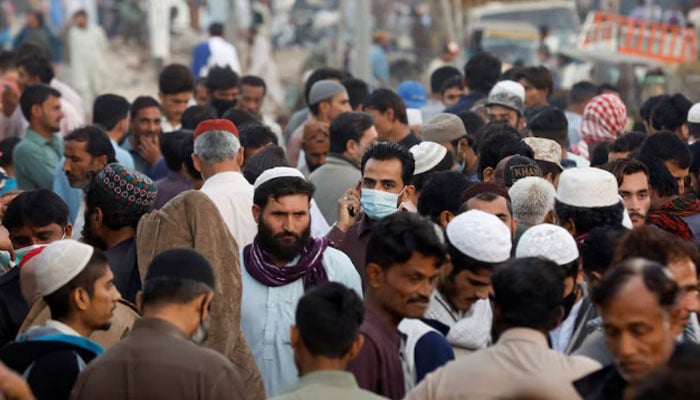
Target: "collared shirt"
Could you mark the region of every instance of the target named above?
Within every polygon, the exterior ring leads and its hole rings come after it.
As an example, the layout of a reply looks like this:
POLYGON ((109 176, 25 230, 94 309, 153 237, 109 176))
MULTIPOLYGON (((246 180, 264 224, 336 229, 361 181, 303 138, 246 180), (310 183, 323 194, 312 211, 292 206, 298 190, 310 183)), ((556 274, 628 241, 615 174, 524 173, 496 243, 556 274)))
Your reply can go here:
POLYGON ((167 321, 159 318, 143 317, 135 322, 130 334, 89 364, 78 379, 73 390, 72 400, 89 399, 113 400, 142 399, 168 399, 172 400, 199 399, 245 399, 242 381, 234 365, 222 355, 217 352, 194 343, 178 327, 167 321))
POLYGON ((49 141, 30 128, 28 128, 25 138, 17 144, 13 152, 13 163, 18 184, 18 188, 22 190, 30 190, 42 188, 51 190, 53 186, 54 171, 62 156, 64 149, 64 144, 63 140, 58 133, 53 133, 49 141))
POLYGON ((366 251, 372 226, 372 222, 364 213, 361 218, 344 233, 334 225, 326 237, 332 241, 335 248, 339 249, 349 257, 356 269, 362 279, 363 287, 366 283, 365 269, 366 251))
MULTIPOLYGON (((259 282, 248 273, 244 264, 244 258, 241 251, 241 269, 243 293, 241 307, 241 326, 262 376, 268 396, 274 396, 282 393, 290 388, 297 378, 297 371, 294 361, 294 356, 289 336, 289 326, 295 323, 295 314, 297 303, 304 293, 304 289, 302 279, 279 287, 269 287, 259 282)), ((341 283, 353 289, 361 296, 362 290, 360 278, 347 256, 334 248, 328 246, 323 255, 322 262, 329 280, 341 283)), ((298 261, 294 259, 290 264, 298 261)))
POLYGON ((257 224, 253 217, 252 211, 254 191, 253 187, 244 177, 240 172, 229 171, 217 173, 206 180, 200 190, 208 196, 215 204, 222 216, 230 232, 236 241, 240 249, 253 242, 258 230, 257 224))
POLYGON ((276 397, 270 400, 302 400, 313 399, 354 400, 380 400, 385 398, 359 388, 356 379, 351 373, 343 371, 336 371, 324 370, 310 373, 303 376, 292 387, 286 394, 276 397))
POLYGON ((361 173, 360 168, 339 154, 331 153, 328 156, 325 164, 321 166, 310 175, 309 179, 316 187, 314 197, 326 221, 333 223, 337 220, 338 208, 338 201, 348 189, 356 187, 361 178, 361 173))
POLYGON ((497 343, 493 346, 458 359, 426 377, 421 384, 408 394, 407 399, 419 399, 424 400, 441 399, 476 398, 515 398, 532 389, 544 389, 553 391, 548 398, 573 399, 577 398, 572 382, 600 368, 600 364, 584 357, 567 356, 553 350, 549 349, 547 339, 543 333, 528 328, 514 328, 506 331, 501 335, 497 343))
POLYGON ((358 331, 366 338, 364 344, 356 358, 350 361, 346 369, 353 373, 360 387, 391 399, 402 399, 406 391, 404 366, 401 356, 404 350, 405 340, 397 327, 392 327, 370 307, 366 307, 364 320, 358 331))
POLYGON ((579 301, 575 303, 566 319, 556 328, 550 331, 550 338, 552 342, 552 348, 560 352, 565 353, 574 331, 576 327, 576 322, 583 303, 583 296, 579 301))
POLYGON ((180 193, 193 188, 193 184, 191 180, 183 176, 179 172, 170 171, 166 177, 155 182, 158 190, 153 207, 155 209, 159 209, 169 201, 180 193))
POLYGON ((63 334, 72 336, 76 336, 81 337, 79 333, 69 326, 57 320, 49 319, 44 324, 45 327, 52 328, 58 331, 63 334))
POLYGON ((161 117, 161 129, 162 133, 168 133, 181 129, 182 125, 181 123, 174 125, 173 125, 168 121, 166 117, 162 116, 164 117, 161 117))

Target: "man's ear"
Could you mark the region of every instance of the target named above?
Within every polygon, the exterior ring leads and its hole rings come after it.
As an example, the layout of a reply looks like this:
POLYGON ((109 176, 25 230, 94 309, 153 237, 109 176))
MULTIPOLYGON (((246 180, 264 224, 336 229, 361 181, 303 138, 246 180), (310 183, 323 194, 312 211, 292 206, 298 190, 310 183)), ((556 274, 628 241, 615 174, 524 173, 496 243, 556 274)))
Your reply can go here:
POLYGON ((482 174, 484 183, 485 182, 492 182, 494 179, 494 168, 490 167, 485 167, 482 174))
POLYGON ((79 287, 71 291, 70 297, 71 297, 76 308, 80 311, 84 311, 88 309, 90 304, 90 296, 85 288, 79 287))
POLYGON ((556 224, 556 218, 554 212, 554 210, 549 210, 551 211, 548 211, 544 218, 543 223, 554 224, 556 224))
POLYGON ((257 204, 253 204, 252 209, 253 216, 256 222, 258 221, 262 212, 262 209, 257 204))
POLYGON ((197 154, 193 153, 192 153, 191 157, 193 161, 193 164, 196 170, 201 173, 202 169, 202 162, 200 158, 197 154))
POLYGON ((164 94, 161 92, 159 92, 158 95, 159 100, 162 105, 164 102, 164 94))
POLYGON ((138 311, 140 315, 143 315, 143 291, 141 290, 139 290, 136 295, 135 304, 138 311))
POLYGON ((384 272, 382 268, 378 265, 374 263, 371 263, 366 266, 366 274, 368 285, 372 287, 377 288, 383 284, 384 280, 384 272))
POLYGON ((99 170, 101 170, 107 165, 108 161, 107 156, 105 155, 100 155, 102 156, 97 156, 93 161, 98 169, 99 170))
POLYGON ((235 160, 240 169, 242 167, 245 161, 244 149, 245 148, 241 146, 241 148, 240 146, 236 155, 235 160))
POLYGON ((92 218, 93 220, 97 226, 102 226, 103 224, 103 213, 99 207, 94 209, 94 213, 93 211, 92 218))
POLYGON ((393 123, 396 120, 394 112, 392 108, 388 108, 384 113, 385 118, 386 117, 388 121, 393 123))
POLYGON ((440 213, 440 214, 438 218, 440 227, 444 229, 445 229, 449 223, 454 217, 454 214, 449 211, 445 210, 440 213))
POLYGON ((353 359, 358 355, 362 348, 363 347, 365 338, 362 334, 358 334, 353 343, 349 351, 346 353, 345 358, 349 361, 353 359))
POLYGON ((404 192, 401 197, 399 203, 409 200, 410 200, 415 193, 416 189, 414 185, 409 185, 405 188, 404 192))
POLYGON ((33 116, 37 116, 41 115, 42 111, 42 106, 39 104, 34 104, 30 109, 30 115, 33 116))
POLYGON ((70 238, 72 237, 73 229, 73 228, 72 224, 68 223, 68 225, 67 223, 64 230, 65 234, 65 238, 69 239, 70 238))
POLYGON ((562 221, 561 226, 567 230, 574 237, 576 237, 576 225, 573 219, 569 219, 566 221, 562 221))
POLYGON ((349 152, 350 153, 354 153, 356 152, 359 145, 360 144, 352 139, 348 139, 348 140, 345 145, 345 151, 349 152))
POLYGON ((290 329, 290 339, 291 347, 295 350, 293 351, 298 351, 299 348, 301 344, 301 338, 297 327, 296 326, 292 324, 289 329, 290 329))

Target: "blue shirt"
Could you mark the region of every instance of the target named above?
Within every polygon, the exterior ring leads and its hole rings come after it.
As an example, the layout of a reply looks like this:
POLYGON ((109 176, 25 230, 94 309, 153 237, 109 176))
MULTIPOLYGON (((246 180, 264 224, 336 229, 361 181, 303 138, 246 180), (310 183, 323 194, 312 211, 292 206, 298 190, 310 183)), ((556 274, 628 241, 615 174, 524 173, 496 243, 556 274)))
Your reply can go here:
POLYGON ((389 81, 389 65, 387 57, 385 52, 379 45, 373 44, 370 49, 370 56, 371 70, 373 78, 376 79, 376 86, 383 86, 388 85, 389 81))
POLYGON ((48 140, 30 128, 28 127, 25 138, 18 143, 13 151, 13 164, 17 181, 18 188, 22 190, 30 190, 42 188, 51 190, 53 186, 54 170, 63 155, 64 147, 64 141, 58 133, 53 133, 50 140, 48 140))
MULTIPOLYGON (((298 375, 294 360, 293 350, 290 344, 289 327, 295 323, 295 315, 297 303, 304 293, 304 287, 301 279, 287 285, 276 287, 269 287, 259 282, 248 273, 244 265, 243 252, 240 253, 243 293, 241 307, 241 327, 253 353, 257 365, 261 373, 267 394, 271 397, 284 393, 297 381, 298 375)), ((362 297, 362 287, 360 277, 349 258, 341 251, 328 247, 324 252, 322 262, 329 280, 341 283, 353 289, 362 297)))

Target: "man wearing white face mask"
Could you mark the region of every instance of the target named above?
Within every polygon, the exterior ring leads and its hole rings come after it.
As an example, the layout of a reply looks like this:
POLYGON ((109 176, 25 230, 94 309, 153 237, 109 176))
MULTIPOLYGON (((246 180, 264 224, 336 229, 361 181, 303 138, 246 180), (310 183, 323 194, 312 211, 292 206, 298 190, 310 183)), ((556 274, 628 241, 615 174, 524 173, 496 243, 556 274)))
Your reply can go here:
POLYGON ((365 263, 366 249, 372 227, 376 221, 395 213, 399 210, 399 205, 410 198, 415 191, 415 187, 411 183, 415 167, 415 162, 412 154, 404 147, 395 143, 382 142, 369 148, 363 157, 361 164, 362 179, 360 193, 350 188, 339 202, 338 220, 327 236, 334 243, 335 247, 346 253, 351 260, 361 276, 364 286, 366 282, 364 267, 365 263), (361 205, 363 212, 361 216, 358 215, 358 205, 361 205))
POLYGON ((88 399, 97 398, 109 400, 123 399, 131 396, 125 395, 125 388, 129 387, 129 393, 141 398, 198 399, 244 399, 243 385, 238 372, 232 363, 221 354, 198 345, 206 340, 210 316, 209 307, 214 296, 215 276, 209 263, 201 254, 189 249, 171 249, 163 252, 154 257, 148 269, 142 292, 138 293, 137 302, 144 318, 139 319, 128 336, 97 359, 86 368, 75 385, 72 399, 88 399))

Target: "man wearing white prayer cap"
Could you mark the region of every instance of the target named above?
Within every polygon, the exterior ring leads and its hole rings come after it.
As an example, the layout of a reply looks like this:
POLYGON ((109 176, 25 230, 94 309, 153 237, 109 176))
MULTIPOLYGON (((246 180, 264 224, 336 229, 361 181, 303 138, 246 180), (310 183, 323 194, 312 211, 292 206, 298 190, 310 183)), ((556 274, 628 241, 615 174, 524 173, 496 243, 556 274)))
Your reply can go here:
POLYGON ((570 168, 560 174, 554 208, 560 225, 566 229, 575 239, 578 244, 584 239, 593 228, 604 226, 621 226, 625 212, 624 205, 618 194, 617 180, 612 173, 597 168, 570 168))
POLYGON ((326 238, 310 238, 310 204, 315 188, 298 169, 287 167, 275 167, 265 171, 255 180, 252 213, 258 225, 258 232, 252 243, 241 249, 241 269, 243 293, 241 308, 241 326, 262 376, 267 395, 272 397, 280 394, 296 382, 298 375, 290 342, 290 326, 294 324, 296 304, 306 291, 325 282, 334 281, 353 289, 361 296, 363 292, 360 276, 350 260, 344 253, 330 246, 330 240, 326 238))
POLYGON ((541 224, 530 228, 522 235, 518 243, 515 254, 516 258, 539 257, 546 258, 557 264, 562 270, 565 276, 564 283, 564 296, 563 303, 564 313, 561 324, 550 332, 550 339, 553 349, 566 354, 570 354, 580 347, 589 331, 585 327, 589 321, 597 317, 597 312, 583 288, 583 273, 579 260, 579 251, 575 240, 567 230, 559 226, 550 224, 541 224))
POLYGON ((438 322, 437 327, 445 334, 449 333, 455 337, 451 344, 464 348, 475 349, 486 347, 489 343, 492 315, 488 299, 492 293, 491 276, 494 267, 510 259, 512 243, 510 230, 497 216, 478 210, 470 210, 453 218, 444 231, 451 263, 445 270, 432 296, 425 317, 438 322), (463 324, 465 331, 452 332, 458 323, 463 324), (465 317, 471 321, 462 322, 465 317))
POLYGON ((79 374, 88 362, 103 352, 101 346, 87 338, 93 331, 109 329, 113 312, 121 296, 113 283, 113 274, 103 253, 89 245, 71 240, 61 240, 50 244, 36 257, 35 276, 37 289, 50 309, 51 317, 44 325, 30 328, 14 342, 6 346, 0 353, 0 360, 12 369, 25 376, 36 398, 68 399, 72 388, 79 374))

